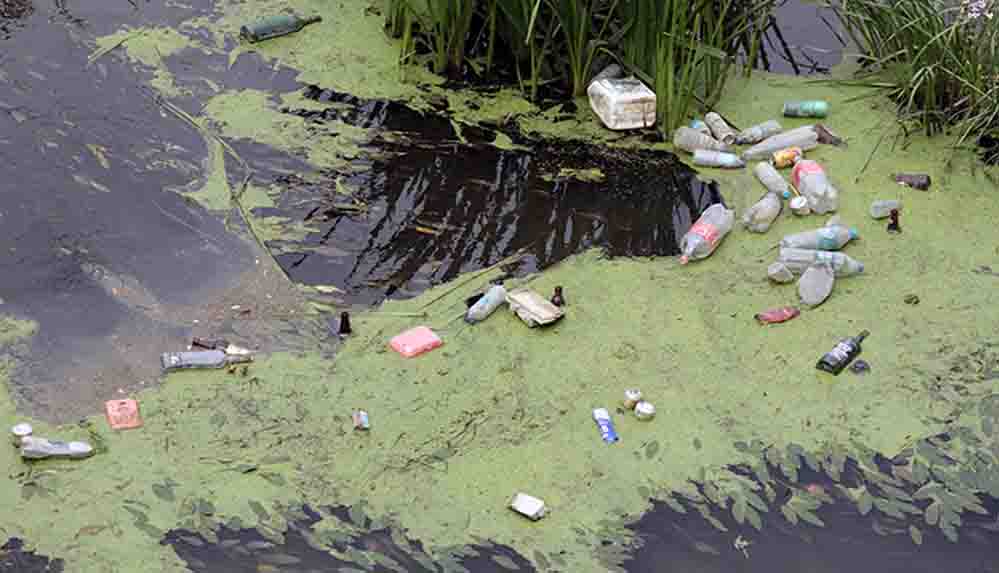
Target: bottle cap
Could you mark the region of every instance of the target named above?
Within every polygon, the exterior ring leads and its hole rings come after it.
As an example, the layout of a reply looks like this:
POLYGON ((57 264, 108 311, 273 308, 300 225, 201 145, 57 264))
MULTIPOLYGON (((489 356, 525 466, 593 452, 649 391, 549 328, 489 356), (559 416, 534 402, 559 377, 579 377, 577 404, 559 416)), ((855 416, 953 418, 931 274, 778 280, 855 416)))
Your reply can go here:
POLYGON ((855 228, 850 228, 849 231, 850 239, 856 239, 859 235, 858 230, 855 228))
POLYGON ((680 258, 680 264, 682 265, 686 265, 689 261, 689 257, 686 255, 682 255, 680 258))

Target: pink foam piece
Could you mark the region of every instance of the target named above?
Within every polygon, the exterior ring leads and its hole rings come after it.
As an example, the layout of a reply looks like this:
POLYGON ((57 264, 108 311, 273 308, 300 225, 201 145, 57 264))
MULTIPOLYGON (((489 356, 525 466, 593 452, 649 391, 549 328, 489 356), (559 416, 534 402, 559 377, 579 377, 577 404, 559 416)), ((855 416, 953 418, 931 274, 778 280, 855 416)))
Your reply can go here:
POLYGON ((443 341, 429 328, 425 326, 418 326, 403 332, 392 338, 390 342, 390 346, 399 353, 407 358, 416 356, 429 351, 442 345, 443 341))

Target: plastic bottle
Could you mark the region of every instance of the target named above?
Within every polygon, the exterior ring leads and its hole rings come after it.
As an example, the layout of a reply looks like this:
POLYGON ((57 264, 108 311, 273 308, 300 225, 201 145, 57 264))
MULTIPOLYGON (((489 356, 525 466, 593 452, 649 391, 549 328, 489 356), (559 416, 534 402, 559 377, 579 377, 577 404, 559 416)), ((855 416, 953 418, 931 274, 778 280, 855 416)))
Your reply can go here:
POLYGON ((744 213, 742 221, 744 226, 748 231, 756 233, 765 233, 770 227, 782 210, 783 205, 778 195, 773 192, 767 192, 759 201, 752 206, 744 213))
POLYGON ((473 305, 466 311, 465 322, 472 324, 479 322, 486 319, 490 315, 506 301, 506 289, 501 285, 494 285, 473 305))
POLYGON ((861 342, 870 334, 868 330, 862 330, 857 337, 850 337, 842 340, 829 352, 824 355, 818 362, 816 366, 817 369, 837 375, 857 356, 862 352, 861 342))
POLYGON ((778 196, 787 198, 792 193, 788 184, 777 170, 770 163, 764 162, 758 162, 754 167, 754 175, 768 191, 777 194, 778 196))
POLYGON ((770 137, 754 145, 742 153, 742 157, 747 160, 756 160, 770 157, 775 152, 791 147, 797 147, 804 151, 816 148, 819 143, 819 134, 814 125, 809 125, 792 129, 770 137))
POLYGON ((768 121, 752 126, 738 133, 735 138, 734 143, 739 144, 755 144, 780 133, 782 129, 781 125, 775 120, 768 120, 768 121))
POLYGON ((791 182, 801 195, 808 199, 809 206, 813 212, 820 214, 836 211, 838 206, 838 191, 830 182, 823 168, 817 161, 802 159, 797 162, 791 174, 791 182))
POLYGON ((793 214, 797 216, 805 216, 811 214, 811 210, 808 201, 805 197, 798 195, 791 198, 789 202, 789 206, 793 214))
POLYGON ((845 277, 863 273, 865 267, 862 263, 841 252, 835 252, 783 247, 779 251, 778 262, 782 263, 794 274, 802 274, 808 267, 818 263, 829 263, 832 267, 837 278, 845 277))
POLYGON ((693 153, 693 161, 694 165, 706 167, 710 167, 729 168, 733 169, 745 167, 745 162, 736 154, 714 150, 696 149, 693 153))
POLYGON ((800 159, 802 159, 804 154, 801 148, 797 147, 790 147, 773 152, 771 156, 770 162, 773 167, 780 169, 791 167, 800 159))
POLYGON ((803 305, 810 307, 816 307, 820 305, 827 299, 831 292, 835 281, 834 270, 828 263, 819 263, 808 267, 804 272, 798 282, 798 291, 800 300, 803 305))
POLYGON ((919 190, 928 190, 931 184, 931 179, 928 174, 916 173, 898 173, 893 175, 894 181, 902 185, 919 190))
POLYGON ((823 118, 828 114, 829 108, 828 102, 817 100, 809 101, 793 101, 785 102, 783 106, 783 115, 787 117, 810 117, 823 118))
POLYGON ((714 204, 705 209, 697 221, 691 227, 681 240, 680 248, 682 253, 680 260, 680 264, 686 264, 691 260, 696 260, 705 258, 712 254, 717 246, 732 228, 734 221, 734 210, 730 210, 721 204, 714 204))
POLYGON ((726 144, 717 140, 712 137, 692 128, 681 126, 674 133, 673 146, 693 154, 698 149, 728 152, 731 148, 726 144))
POLYGON ((242 26, 240 30, 240 36, 252 43, 296 32, 308 25, 322 20, 321 16, 303 17, 292 14, 281 14, 262 19, 252 24, 242 26))
POLYGON ((734 144, 738 134, 717 112, 708 112, 704 118, 704 122, 706 123, 715 139, 729 145, 734 144))
POLYGON ((773 281, 782 284, 791 282, 794 278, 794 273, 782 262, 778 261, 769 265, 767 271, 768 278, 773 281))
POLYGON ((902 210, 902 203, 898 200, 876 200, 871 204, 869 212, 871 217, 875 219, 879 219, 888 218, 892 209, 902 210))
POLYGON ((840 225, 833 225, 789 235, 782 238, 779 246, 784 247, 830 251, 839 250, 851 240, 857 238, 858 234, 856 229, 840 225))
POLYGON ((248 355, 232 355, 220 350, 207 350, 203 351, 177 352, 162 353, 161 358, 161 364, 164 371, 169 371, 185 369, 205 369, 222 368, 230 364, 252 362, 252 357, 248 355))

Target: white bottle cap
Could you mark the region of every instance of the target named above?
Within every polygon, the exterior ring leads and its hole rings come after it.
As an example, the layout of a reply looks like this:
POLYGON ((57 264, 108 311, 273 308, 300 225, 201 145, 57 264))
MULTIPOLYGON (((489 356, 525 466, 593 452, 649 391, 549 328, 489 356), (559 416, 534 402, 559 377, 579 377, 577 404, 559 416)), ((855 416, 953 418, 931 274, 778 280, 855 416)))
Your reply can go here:
POLYGON ((20 423, 12 427, 11 431, 12 433, 12 439, 15 446, 20 447, 23 438, 30 436, 32 434, 33 430, 32 426, 27 423, 20 423))

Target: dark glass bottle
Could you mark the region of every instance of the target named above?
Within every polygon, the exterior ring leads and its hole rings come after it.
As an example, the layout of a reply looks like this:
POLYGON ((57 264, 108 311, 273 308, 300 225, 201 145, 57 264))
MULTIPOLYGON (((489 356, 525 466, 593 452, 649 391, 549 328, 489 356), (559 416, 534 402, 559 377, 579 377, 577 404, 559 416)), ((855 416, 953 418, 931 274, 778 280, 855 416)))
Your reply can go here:
POLYGON ((321 16, 303 17, 292 14, 280 14, 262 19, 254 23, 242 26, 240 32, 241 37, 252 43, 296 32, 308 25, 322 20, 321 16))
POLYGON ((229 342, 224 339, 211 339, 194 337, 191 343, 193 347, 202 348, 212 350, 224 350, 229 346, 229 342))
POLYGON ((352 330, 350 322, 350 317, 348 312, 345 311, 340 314, 340 321, 338 331, 338 335, 340 338, 344 338, 349 335, 352 334, 352 330))
POLYGON ((842 340, 830 351, 825 354, 818 362, 816 366, 817 369, 837 375, 862 351, 861 344, 864 339, 869 335, 869 331, 863 330, 857 336, 848 338, 842 340))
POLYGON ((562 286, 554 286, 554 293, 551 299, 552 304, 558 307, 562 307, 565 303, 563 295, 563 290, 562 286))

